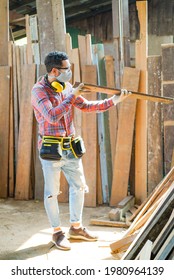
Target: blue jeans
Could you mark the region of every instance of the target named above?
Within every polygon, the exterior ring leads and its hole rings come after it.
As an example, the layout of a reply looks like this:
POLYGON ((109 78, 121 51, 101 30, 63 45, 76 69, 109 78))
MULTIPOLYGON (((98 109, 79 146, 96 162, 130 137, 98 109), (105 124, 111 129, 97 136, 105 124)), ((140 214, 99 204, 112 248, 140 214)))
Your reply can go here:
POLYGON ((82 222, 82 214, 84 203, 84 193, 88 191, 88 188, 86 184, 82 163, 82 160, 78 158, 75 158, 71 150, 63 150, 62 160, 58 161, 46 160, 40 159, 42 166, 44 178, 44 204, 47 215, 50 223, 53 228, 58 227, 61 225, 59 214, 58 195, 60 192, 60 172, 62 171, 66 178, 69 185, 69 203, 70 219, 70 223, 82 222))

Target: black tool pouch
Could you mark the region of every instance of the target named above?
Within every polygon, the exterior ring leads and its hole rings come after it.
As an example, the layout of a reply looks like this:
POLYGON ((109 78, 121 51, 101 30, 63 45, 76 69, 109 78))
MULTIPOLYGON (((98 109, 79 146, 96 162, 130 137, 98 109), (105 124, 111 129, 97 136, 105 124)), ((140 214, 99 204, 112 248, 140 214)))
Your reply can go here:
POLYGON ((43 136, 42 139, 42 145, 40 151, 40 156, 42 159, 49 160, 60 160, 62 157, 62 151, 61 144, 57 139, 53 137, 49 137, 43 136))
POLYGON ((80 136, 75 138, 71 141, 71 145, 74 155, 76 156, 74 157, 81 158, 83 156, 86 151, 84 144, 84 141, 83 140, 80 136))

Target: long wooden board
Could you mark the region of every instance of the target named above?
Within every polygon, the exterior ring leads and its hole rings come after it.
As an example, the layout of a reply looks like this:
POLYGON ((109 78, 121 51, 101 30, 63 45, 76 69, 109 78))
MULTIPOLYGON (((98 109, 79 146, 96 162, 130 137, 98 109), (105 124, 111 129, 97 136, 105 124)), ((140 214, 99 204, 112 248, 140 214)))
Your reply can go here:
MULTIPOLYGON (((133 138, 134 126, 136 107, 136 100, 131 100, 127 99, 120 105, 119 112, 118 125, 117 138, 115 152, 113 172, 112 187, 110 202, 110 206, 116 206, 118 202, 122 200, 127 196, 128 192, 128 186, 130 167, 131 157, 133 138)), ((124 70, 122 86, 126 88, 128 84, 132 90, 137 90, 139 83, 139 77, 140 73, 139 70, 133 68, 125 67, 124 70)))
MULTIPOLYGON (((154 102, 159 102, 167 104, 173 103, 174 102, 174 98, 170 97, 164 97, 153 95, 143 93, 134 91, 132 91, 128 88, 126 89, 132 93, 129 98, 134 98, 138 99, 151 101, 154 102)), ((83 94, 94 92, 99 92, 113 95, 116 94, 120 94, 120 89, 109 88, 104 86, 99 86, 91 84, 89 84, 85 83, 81 90, 82 94, 85 93, 83 94)), ((77 82, 75 82, 74 87, 78 86, 80 84, 77 82)))
POLYGON ((15 199, 29 199, 30 174, 31 168, 31 160, 32 142, 32 138, 33 116, 33 110, 31 104, 31 90, 35 82, 35 64, 29 65, 23 65, 23 69, 22 73, 23 77, 22 82, 21 99, 20 116, 19 133, 18 150, 17 167, 16 176, 16 180, 15 199), (26 77, 28 78, 26 83, 26 77))
POLYGON ((10 67, 8 66, 0 66, 0 101, 0 152, 0 158, 1 162, 0 175, 0 197, 2 198, 6 198, 8 193, 8 179, 7 181, 8 175, 8 158, 9 150, 8 152, 9 136, 9 117, 10 87, 10 67))
MULTIPOLYGON (((86 149, 86 153, 83 158, 83 165, 86 179, 88 187, 89 187, 89 191, 90 192, 85 195, 85 206, 95 207, 96 205, 96 189, 97 177, 96 179, 97 171, 97 123, 96 114, 95 112, 91 113, 84 112, 86 113, 82 113, 82 137, 83 137, 86 149)), ((89 80, 97 81, 97 73, 96 66, 94 65, 87 65, 82 67, 82 81, 91 81, 89 80)), ((96 95, 88 95, 88 100, 96 100, 96 95)))

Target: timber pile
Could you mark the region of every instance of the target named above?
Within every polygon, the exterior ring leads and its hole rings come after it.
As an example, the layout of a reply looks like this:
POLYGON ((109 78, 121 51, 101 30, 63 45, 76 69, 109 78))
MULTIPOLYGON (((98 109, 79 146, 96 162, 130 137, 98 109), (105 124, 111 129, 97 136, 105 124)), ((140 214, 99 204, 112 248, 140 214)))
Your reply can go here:
POLYGON ((117 254, 120 258, 124 260, 143 259, 156 259, 154 260, 173 259, 174 257, 174 190, 174 167, 164 178, 150 195, 141 205, 133 215, 129 217, 129 221, 131 224, 124 234, 122 238, 111 244, 110 245, 113 254, 117 254))

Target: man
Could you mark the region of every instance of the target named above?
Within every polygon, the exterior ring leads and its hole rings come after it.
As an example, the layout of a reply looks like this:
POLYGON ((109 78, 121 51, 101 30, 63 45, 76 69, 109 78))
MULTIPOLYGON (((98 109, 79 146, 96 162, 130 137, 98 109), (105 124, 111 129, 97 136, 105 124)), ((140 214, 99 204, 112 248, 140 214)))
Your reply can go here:
POLYGON ((72 76, 71 67, 68 57, 65 52, 57 52, 55 51, 48 54, 45 58, 45 63, 47 74, 39 81, 35 84, 32 90, 32 96, 31 100, 35 115, 39 128, 38 147, 40 151, 44 137, 53 137, 59 140, 61 144, 60 159, 55 160, 51 160, 40 158, 42 166, 44 178, 44 205, 50 223, 53 229, 52 241, 58 249, 65 250, 70 250, 70 244, 64 233, 61 229, 61 225, 59 215, 58 197, 60 186, 60 172, 63 171, 69 185, 69 198, 70 222, 69 237, 75 239, 82 239, 88 241, 96 241, 97 237, 88 231, 82 224, 82 214, 84 202, 84 194, 88 188, 85 179, 82 165, 82 161, 80 157, 76 156, 71 144, 75 136, 75 131, 73 123, 73 105, 84 112, 88 112, 92 111, 101 112, 105 111, 122 101, 129 95, 127 91, 123 89, 120 96, 114 96, 108 99, 97 101, 89 101, 82 97, 80 89, 82 88, 83 84, 74 89, 69 82, 72 76))

